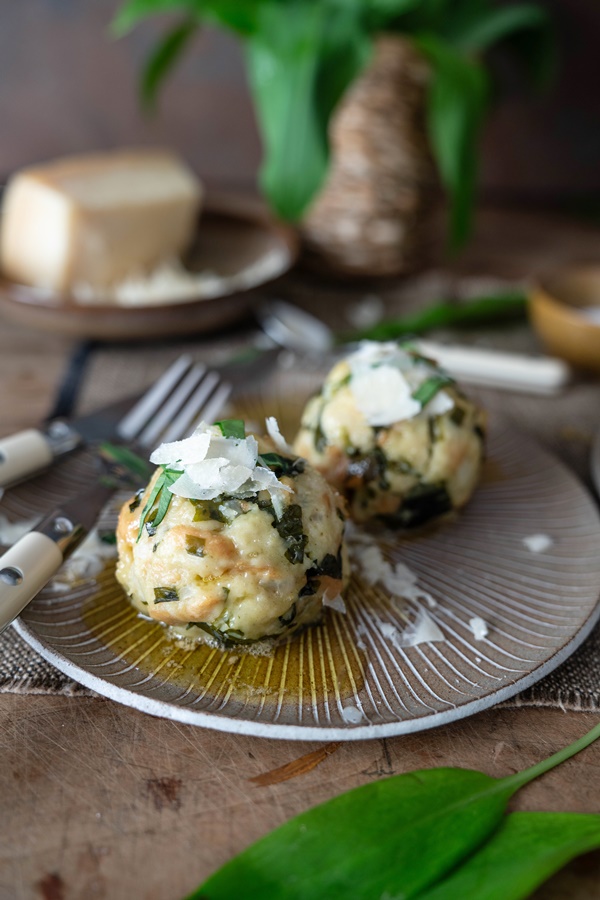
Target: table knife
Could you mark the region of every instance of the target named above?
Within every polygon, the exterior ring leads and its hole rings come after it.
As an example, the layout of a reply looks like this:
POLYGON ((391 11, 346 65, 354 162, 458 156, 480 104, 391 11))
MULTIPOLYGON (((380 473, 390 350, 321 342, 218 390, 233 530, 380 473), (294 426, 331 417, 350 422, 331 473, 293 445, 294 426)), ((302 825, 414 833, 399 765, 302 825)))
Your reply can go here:
POLYGON ((98 485, 89 492, 63 504, 46 517, 31 531, 25 535, 0 557, 0 634, 12 622, 45 585, 93 527, 101 510, 115 491, 115 483, 98 485))

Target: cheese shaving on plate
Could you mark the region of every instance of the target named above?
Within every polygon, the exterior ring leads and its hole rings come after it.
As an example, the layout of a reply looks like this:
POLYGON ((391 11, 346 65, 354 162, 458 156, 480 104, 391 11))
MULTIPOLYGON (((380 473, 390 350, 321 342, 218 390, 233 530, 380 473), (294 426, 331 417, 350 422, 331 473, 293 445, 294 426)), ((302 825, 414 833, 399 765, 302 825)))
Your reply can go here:
POLYGON ((552 547, 554 543, 553 539, 549 535, 543 534, 532 534, 523 538, 523 543, 530 552, 535 553, 544 553, 552 547))
POLYGON ((150 456, 150 462, 167 467, 180 475, 169 488, 173 494, 193 500, 213 500, 225 494, 242 498, 251 496, 262 490, 268 491, 274 502, 281 501, 282 492, 291 492, 292 488, 280 482, 273 471, 261 463, 258 450, 258 441, 251 435, 244 438, 224 437, 218 427, 201 423, 190 437, 180 441, 160 445, 150 456))
POLYGON ((482 618, 478 616, 470 618, 468 625, 474 636, 475 640, 483 640, 487 635, 489 630, 486 621, 482 618))
POLYGON ((430 594, 418 586, 418 576, 403 563, 390 564, 384 557, 381 549, 372 536, 349 525, 348 537, 353 567, 358 570, 368 584, 373 585, 380 583, 392 595, 412 602, 417 605, 415 619, 401 630, 394 624, 383 620, 377 616, 373 616, 373 620, 381 635, 398 649, 417 646, 424 643, 445 641, 445 637, 441 629, 421 604, 423 600, 431 608, 437 607, 437 602, 430 594))

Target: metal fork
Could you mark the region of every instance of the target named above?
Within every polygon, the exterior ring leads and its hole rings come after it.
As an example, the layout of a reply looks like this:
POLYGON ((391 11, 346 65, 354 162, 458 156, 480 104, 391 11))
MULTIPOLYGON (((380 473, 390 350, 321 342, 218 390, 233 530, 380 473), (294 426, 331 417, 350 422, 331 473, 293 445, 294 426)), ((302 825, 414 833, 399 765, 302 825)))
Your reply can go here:
MULTIPOLYGON (((118 486, 113 479, 100 479, 97 486, 53 511, 0 558, 0 634, 44 586, 94 525, 101 510, 118 486)), ((228 397, 232 387, 201 364, 193 365, 189 357, 182 357, 175 362, 118 424, 117 432, 125 447, 148 447, 160 439, 177 440, 186 435, 201 416, 211 422, 228 397)))
POLYGON ((45 469, 59 458, 85 443, 94 444, 101 440, 119 440, 129 442, 135 439, 140 447, 150 447, 162 435, 169 440, 177 439, 201 412, 209 422, 213 419, 228 397, 231 387, 223 382, 217 372, 208 370, 204 364, 194 364, 189 356, 182 356, 171 366, 122 420, 123 413, 131 407, 132 399, 120 400, 92 413, 68 419, 53 419, 41 428, 30 428, 0 439, 0 487, 10 486, 45 469))
POLYGON ((201 419, 211 423, 228 400, 233 386, 222 379, 220 374, 201 363, 194 364, 187 354, 177 359, 119 422, 116 429, 119 439, 126 444, 144 448, 152 447, 159 441, 176 441, 187 435, 201 419))

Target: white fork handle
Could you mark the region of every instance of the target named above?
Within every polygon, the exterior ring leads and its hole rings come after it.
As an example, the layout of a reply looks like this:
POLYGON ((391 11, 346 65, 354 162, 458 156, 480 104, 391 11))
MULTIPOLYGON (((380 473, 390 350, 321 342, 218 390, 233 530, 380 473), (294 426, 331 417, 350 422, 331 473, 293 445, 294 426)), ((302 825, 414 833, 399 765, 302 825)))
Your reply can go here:
POLYGON ((49 466, 53 460, 54 456, 50 443, 43 433, 35 429, 28 429, 7 437, 0 439, 0 487, 4 487, 33 474, 49 466))
POLYGON ((62 564, 63 555, 56 542, 46 535, 32 530, 22 538, 0 558, 0 634, 11 623, 46 584, 62 564))

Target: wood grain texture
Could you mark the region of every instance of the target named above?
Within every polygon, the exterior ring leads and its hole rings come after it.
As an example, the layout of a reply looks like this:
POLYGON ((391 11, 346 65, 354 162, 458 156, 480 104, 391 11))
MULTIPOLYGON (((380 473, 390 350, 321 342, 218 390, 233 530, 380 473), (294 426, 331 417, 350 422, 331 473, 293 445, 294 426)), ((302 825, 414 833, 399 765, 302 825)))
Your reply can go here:
MULTIPOLYGON (((567 716, 558 711, 492 711, 430 733, 388 740, 344 745, 314 768, 286 781, 261 788, 249 780, 323 747, 226 735, 148 717, 100 699, 6 696, 0 697, 0 819, 3 825, 0 877, 0 900, 49 900, 63 892, 64 900, 104 900, 179 900, 221 863, 288 818, 347 789, 409 770, 444 765, 478 768, 493 776, 508 775, 531 764, 578 737, 594 724, 594 717, 582 714, 567 716)), ((597 812, 597 798, 589 788, 600 783, 600 747, 594 746, 521 792, 513 803, 513 809, 597 812)), ((598 897, 598 853, 553 879, 551 890, 553 900, 598 897)))

